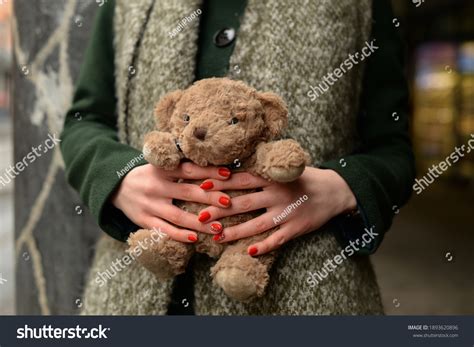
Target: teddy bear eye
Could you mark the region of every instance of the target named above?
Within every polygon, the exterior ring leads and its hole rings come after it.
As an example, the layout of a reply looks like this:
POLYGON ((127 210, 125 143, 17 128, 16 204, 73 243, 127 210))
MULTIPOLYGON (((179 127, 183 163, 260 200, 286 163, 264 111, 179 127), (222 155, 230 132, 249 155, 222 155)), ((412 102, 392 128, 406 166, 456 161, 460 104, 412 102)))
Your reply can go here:
POLYGON ((229 121, 229 124, 233 125, 238 123, 239 122, 238 118, 234 117, 229 121))
POLYGON ((190 120, 190 116, 188 114, 184 114, 183 117, 184 122, 189 122, 190 120))

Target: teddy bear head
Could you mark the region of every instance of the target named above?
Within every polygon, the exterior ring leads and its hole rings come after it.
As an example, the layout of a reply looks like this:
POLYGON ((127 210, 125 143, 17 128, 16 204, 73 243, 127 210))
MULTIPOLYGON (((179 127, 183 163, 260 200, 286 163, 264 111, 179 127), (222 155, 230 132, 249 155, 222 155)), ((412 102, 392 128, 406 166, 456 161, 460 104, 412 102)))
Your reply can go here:
POLYGON ((258 144, 279 136, 287 123, 287 108, 284 102, 278 95, 267 92, 259 92, 240 81, 231 80, 227 78, 210 78, 198 81, 186 90, 178 90, 165 95, 156 106, 155 113, 158 131, 169 131, 176 140, 177 145, 185 157, 201 166, 214 165, 227 165, 233 163, 237 160, 244 161, 253 154, 258 144))

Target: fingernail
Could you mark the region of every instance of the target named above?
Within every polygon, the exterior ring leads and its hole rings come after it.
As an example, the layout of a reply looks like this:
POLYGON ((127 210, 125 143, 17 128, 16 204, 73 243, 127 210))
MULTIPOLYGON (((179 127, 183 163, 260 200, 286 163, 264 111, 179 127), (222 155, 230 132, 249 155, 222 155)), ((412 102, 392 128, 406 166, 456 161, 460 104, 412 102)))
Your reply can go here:
POLYGON ((231 173, 231 171, 227 168, 219 168, 218 171, 219 175, 225 177, 229 177, 231 173))
POLYGON ((187 237, 189 241, 194 242, 196 242, 198 240, 196 236, 192 234, 189 234, 191 235, 187 235, 189 236, 187 237))
POLYGON ((248 253, 251 256, 253 256, 257 254, 258 252, 258 251, 257 247, 253 246, 249 248, 248 253))
POLYGON ((223 228, 221 224, 217 223, 212 223, 210 226, 212 231, 218 233, 220 233, 221 232, 223 228))
POLYGON ((210 181, 205 181, 207 182, 203 182, 200 186, 201 189, 206 190, 212 189, 214 186, 212 182, 210 181))
POLYGON ((220 197, 219 199, 219 203, 225 206, 229 206, 230 204, 230 199, 226 197, 222 196, 224 197, 220 197))
POLYGON ((211 217, 209 212, 205 211, 200 213, 198 219, 200 222, 204 222, 210 219, 210 217, 211 217))
POLYGON ((224 234, 222 233, 220 234, 218 234, 214 235, 213 240, 215 241, 219 241, 224 239, 224 234))

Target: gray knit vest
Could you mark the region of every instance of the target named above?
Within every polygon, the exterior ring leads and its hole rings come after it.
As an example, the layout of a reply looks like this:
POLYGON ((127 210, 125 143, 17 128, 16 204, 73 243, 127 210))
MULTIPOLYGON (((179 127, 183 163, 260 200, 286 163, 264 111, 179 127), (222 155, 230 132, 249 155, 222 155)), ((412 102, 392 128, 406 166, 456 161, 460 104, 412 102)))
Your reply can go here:
MULTIPOLYGON (((231 57, 228 77, 241 80, 261 91, 272 91, 282 96, 289 107, 289 125, 286 135, 298 141, 313 157, 313 165, 350 153, 357 142, 356 123, 363 71, 363 62, 347 72, 326 92, 312 102, 307 95, 310 86, 320 83, 327 74, 340 66, 350 53, 358 52, 370 38, 371 18, 371 0, 339 0, 291 1, 249 0, 242 21, 234 51, 231 57)), ((185 18, 202 6, 198 0, 143 0, 139 1, 117 0, 114 20, 115 38, 116 89, 118 97, 118 127, 121 141, 141 150, 143 135, 155 127, 153 112, 155 103, 169 91, 187 88, 194 80, 199 20, 190 21, 177 35, 170 37, 169 33, 185 18)), ((209 269, 213 261, 202 254, 195 260, 195 313, 204 315, 369 314, 383 313, 378 287, 368 258, 354 256, 347 259, 316 286, 311 287, 307 280, 309 273, 321 270, 326 262, 342 251, 334 237, 334 230, 325 228, 294 240, 284 246, 274 267, 266 296, 258 301, 244 304, 229 299, 220 289, 211 283, 209 269)), ((165 314, 170 298, 172 281, 160 282, 136 263, 118 271, 102 287, 96 279, 98 273, 110 269, 112 261, 123 257, 125 246, 104 236, 97 246, 96 255, 85 294, 84 314, 165 314)))

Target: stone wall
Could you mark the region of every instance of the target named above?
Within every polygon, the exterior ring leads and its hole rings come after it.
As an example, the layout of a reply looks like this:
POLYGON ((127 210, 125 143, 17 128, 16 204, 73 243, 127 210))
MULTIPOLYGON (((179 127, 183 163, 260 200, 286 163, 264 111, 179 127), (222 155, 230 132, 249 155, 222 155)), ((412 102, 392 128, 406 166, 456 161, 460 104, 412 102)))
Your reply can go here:
POLYGON ((78 74, 95 13, 102 1, 84 0, 14 0, 13 32, 14 52, 12 112, 14 123, 14 163, 21 162, 36 149, 36 159, 14 177, 15 215, 16 289, 16 302, 17 314, 75 314, 82 305, 80 298, 85 278, 92 256, 94 243, 100 232, 75 192, 67 185, 64 174, 64 165, 58 145, 45 152, 45 141, 51 136, 60 134, 65 114, 71 102, 74 82, 78 74))

